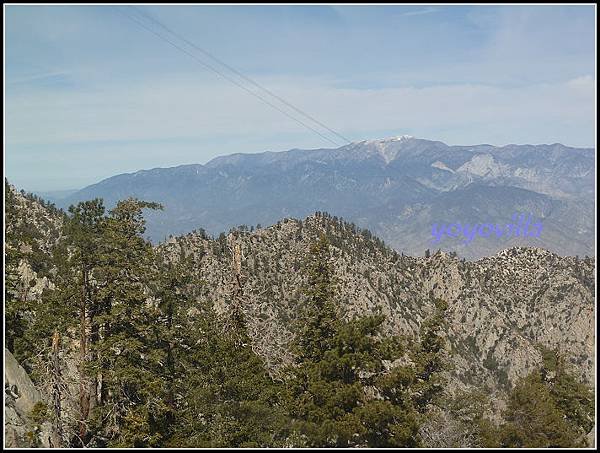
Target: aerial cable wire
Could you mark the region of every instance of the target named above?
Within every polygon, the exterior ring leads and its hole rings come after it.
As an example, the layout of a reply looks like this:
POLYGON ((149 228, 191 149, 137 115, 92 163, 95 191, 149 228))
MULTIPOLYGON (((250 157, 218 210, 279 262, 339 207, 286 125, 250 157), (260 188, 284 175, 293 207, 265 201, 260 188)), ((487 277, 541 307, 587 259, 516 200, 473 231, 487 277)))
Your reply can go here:
POLYGON ((289 118, 315 133, 324 139, 338 147, 341 145, 320 132, 303 121, 295 117, 263 97, 212 66, 171 40, 149 27, 144 23, 140 21, 137 17, 131 15, 124 12, 118 8, 114 8, 121 14, 122 14, 142 28, 146 30, 192 58, 206 68, 214 72, 222 77, 260 100, 289 118))
POLYGON ((350 140, 320 121, 271 91, 254 80, 247 76, 206 50, 177 33, 139 8, 132 6, 128 6, 159 26, 169 33, 202 53, 214 61, 235 74, 239 77, 248 82, 308 119, 312 121, 347 143, 352 142, 350 140))

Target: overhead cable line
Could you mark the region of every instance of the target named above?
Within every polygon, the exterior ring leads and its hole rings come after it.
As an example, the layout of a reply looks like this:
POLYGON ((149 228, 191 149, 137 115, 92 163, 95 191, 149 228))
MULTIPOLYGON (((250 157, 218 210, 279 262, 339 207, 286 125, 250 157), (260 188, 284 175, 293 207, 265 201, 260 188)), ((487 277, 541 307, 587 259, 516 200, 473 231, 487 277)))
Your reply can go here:
POLYGON ((128 6, 137 11, 141 15, 147 18, 171 34, 202 53, 214 61, 256 87, 279 101, 303 116, 317 124, 325 129, 345 142, 350 143, 350 140, 320 121, 271 91, 254 80, 247 76, 206 50, 177 33, 139 8, 132 6, 128 6))
POLYGON ((338 147, 341 145, 320 132, 303 121, 295 117, 263 97, 259 94, 251 90, 234 79, 215 68, 181 46, 151 28, 141 21, 136 17, 124 12, 120 8, 115 8, 118 12, 122 14, 142 28, 146 30, 192 58, 206 68, 214 72, 235 85, 257 98, 263 102, 286 116, 296 122, 315 133, 324 139, 338 147))

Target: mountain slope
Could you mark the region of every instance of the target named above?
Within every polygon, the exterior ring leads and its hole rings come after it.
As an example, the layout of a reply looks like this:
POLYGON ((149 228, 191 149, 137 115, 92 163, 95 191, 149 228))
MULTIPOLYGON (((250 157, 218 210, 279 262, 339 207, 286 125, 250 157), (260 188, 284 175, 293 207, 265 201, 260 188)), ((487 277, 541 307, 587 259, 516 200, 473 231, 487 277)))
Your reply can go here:
POLYGON ((171 168, 144 170, 107 179, 56 202, 64 207, 75 202, 96 197, 103 197, 109 207, 122 198, 131 196, 164 203, 165 212, 149 214, 148 234, 155 242, 202 227, 214 235, 240 224, 269 225, 284 217, 302 218, 316 211, 332 212, 371 230, 399 251, 420 256, 426 248, 430 248, 432 224, 442 222, 479 223, 507 223, 514 212, 531 213, 545 225, 541 242, 522 241, 517 238, 505 241, 478 240, 465 249, 459 241, 438 244, 441 249, 458 252, 469 259, 486 256, 508 246, 521 245, 542 246, 562 255, 593 255, 595 150, 570 148, 562 145, 448 146, 443 143, 403 136, 389 139, 356 142, 337 149, 295 150, 254 154, 236 154, 216 158, 205 165, 187 165, 171 168))
POLYGON ((229 235, 213 240, 198 232, 169 240, 158 248, 174 257, 184 254, 196 254, 201 264, 196 271, 207 283, 203 298, 214 301, 219 310, 226 310, 230 279, 231 251, 237 243, 242 251, 242 272, 245 276, 245 290, 248 302, 245 308, 256 349, 274 370, 290 359, 288 344, 293 335, 292 325, 302 301, 303 261, 311 242, 326 232, 332 244, 332 259, 338 283, 337 295, 347 317, 378 311, 388 316, 386 328, 396 333, 416 334, 420 324, 432 310, 431 294, 449 301, 449 329, 447 336, 452 349, 455 368, 451 386, 481 386, 499 394, 541 362, 541 356, 537 344, 560 349, 575 364, 581 376, 593 383, 594 331, 594 260, 559 256, 538 248, 512 248, 475 262, 465 261, 441 252, 426 258, 402 256, 388 248, 367 232, 362 232, 353 225, 321 213, 302 221, 286 219, 269 228, 253 231, 233 230, 229 235))
MULTIPOLYGON (((443 252, 420 258, 405 256, 385 246, 383 242, 369 232, 328 214, 318 213, 303 220, 283 219, 271 227, 254 230, 240 228, 213 239, 200 230, 157 245, 157 250, 173 260, 193 253, 197 266, 193 270, 202 281, 197 302, 214 304, 218 311, 229 310, 227 301, 232 289, 232 251, 239 247, 242 284, 246 303, 243 307, 247 320, 253 348, 264 360, 274 375, 292 358, 289 347, 295 331, 295 322, 304 299, 302 291, 306 279, 303 269, 310 245, 324 232, 331 243, 331 258, 336 280, 335 294, 341 308, 340 315, 348 318, 378 311, 386 315, 385 330, 416 336, 421 324, 433 311, 432 296, 448 301, 448 328, 446 335, 454 368, 450 373, 448 390, 480 388, 490 395, 497 411, 502 409, 507 389, 541 363, 540 345, 558 349, 571 363, 577 375, 593 386, 595 362, 594 290, 595 260, 591 258, 561 257, 540 248, 515 247, 503 250, 496 255, 471 262, 443 252)), ((49 221, 52 228, 41 228, 36 236, 40 244, 52 244, 60 233, 62 220, 51 208, 37 200, 25 197, 11 189, 8 199, 12 217, 7 229, 7 237, 17 249, 23 239, 14 227, 26 219, 36 225, 49 221)), ((52 286, 51 278, 43 277, 44 285, 36 283, 40 290, 52 286)), ((21 275, 26 284, 29 280, 28 275, 21 275)))

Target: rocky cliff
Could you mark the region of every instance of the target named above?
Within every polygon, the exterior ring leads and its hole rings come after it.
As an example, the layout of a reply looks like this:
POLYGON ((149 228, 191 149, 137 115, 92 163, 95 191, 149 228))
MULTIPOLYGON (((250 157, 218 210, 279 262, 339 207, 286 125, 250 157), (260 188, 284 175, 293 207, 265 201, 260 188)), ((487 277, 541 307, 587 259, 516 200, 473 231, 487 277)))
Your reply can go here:
POLYGON ((51 427, 49 422, 38 423, 36 419, 36 411, 43 407, 42 396, 25 371, 20 365, 9 350, 5 349, 4 363, 5 419, 5 447, 9 448, 22 447, 51 447, 51 427))
POLYGON ((391 332, 416 335, 421 322, 432 310, 431 296, 443 298, 449 302, 449 329, 447 333, 455 367, 452 387, 479 386, 499 395, 516 381, 541 363, 540 346, 559 349, 569 358, 583 378, 591 384, 594 380, 594 260, 590 258, 562 257, 539 248, 511 248, 471 263, 440 251, 424 258, 403 256, 388 248, 380 241, 349 223, 322 214, 311 216, 303 221, 286 219, 269 228, 252 231, 235 230, 214 240, 199 232, 172 239, 158 247, 171 255, 195 254, 201 264, 195 271, 206 283, 203 297, 214 302, 221 310, 226 310, 233 244, 239 244, 242 257, 242 270, 248 302, 245 308, 256 347, 274 370, 290 358, 287 347, 293 334, 290 328, 302 303, 303 261, 310 243, 322 233, 329 235, 332 245, 332 258, 337 280, 337 295, 345 316, 377 312, 385 314, 388 319, 386 326, 391 332))

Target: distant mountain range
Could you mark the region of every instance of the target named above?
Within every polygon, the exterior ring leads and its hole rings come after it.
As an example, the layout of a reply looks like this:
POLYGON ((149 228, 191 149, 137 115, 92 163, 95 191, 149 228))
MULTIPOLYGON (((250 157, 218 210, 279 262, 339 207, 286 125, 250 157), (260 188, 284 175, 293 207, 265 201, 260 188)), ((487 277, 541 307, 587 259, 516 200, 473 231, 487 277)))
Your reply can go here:
POLYGON ((595 150, 569 147, 563 145, 449 146, 441 142, 402 136, 385 139, 355 142, 336 149, 294 150, 253 154, 234 154, 215 158, 204 165, 197 164, 147 170, 115 176, 53 201, 61 207, 100 196, 110 208, 120 199, 131 197, 160 202, 166 207, 162 213, 148 213, 148 236, 155 242, 201 228, 214 235, 242 224, 268 226, 285 217, 303 218, 317 211, 324 211, 369 229, 398 251, 413 255, 422 255, 426 249, 442 249, 470 259, 493 254, 510 246, 536 246, 564 255, 594 255, 594 214, 595 150), (433 223, 506 224, 516 212, 529 214, 544 225, 540 238, 502 237, 476 238, 467 245, 460 238, 446 238, 433 245, 431 232, 433 223))

